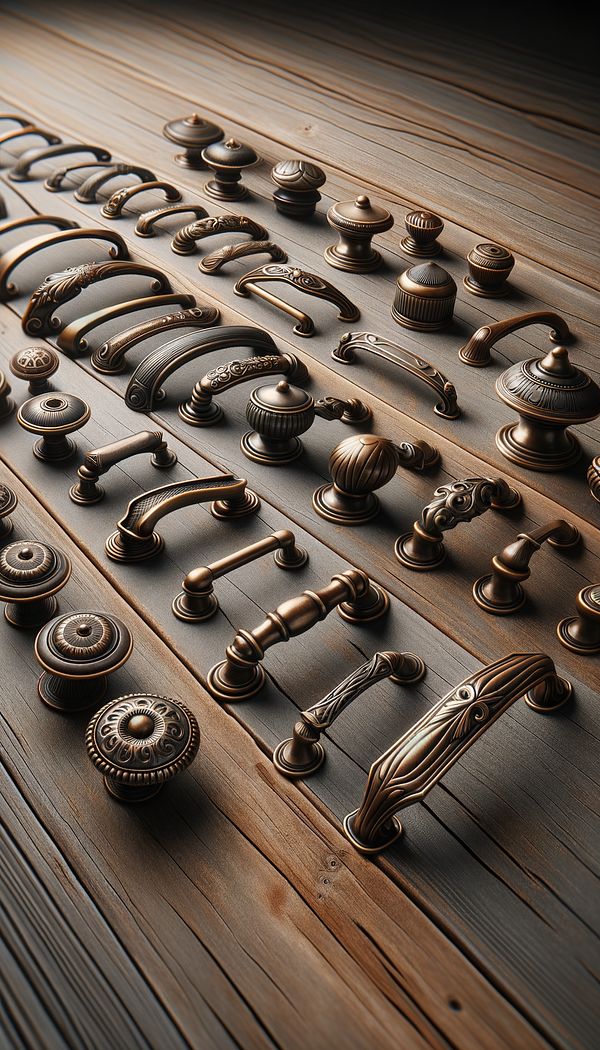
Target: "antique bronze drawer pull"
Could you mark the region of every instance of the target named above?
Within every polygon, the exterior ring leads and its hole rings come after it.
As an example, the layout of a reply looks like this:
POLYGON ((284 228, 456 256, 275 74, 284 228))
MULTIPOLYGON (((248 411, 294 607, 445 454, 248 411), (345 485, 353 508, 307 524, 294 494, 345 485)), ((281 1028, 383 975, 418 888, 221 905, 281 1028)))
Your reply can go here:
POLYGON ((508 278, 515 264, 514 256, 505 248, 493 243, 479 243, 468 253, 467 260, 470 274, 463 278, 463 284, 466 290, 474 295, 487 298, 502 298, 510 292, 508 278))
POLYGON ((221 215, 219 216, 207 216, 182 227, 176 234, 171 243, 171 248, 174 253, 182 255, 193 254, 196 250, 196 242, 203 239, 220 234, 241 233, 248 234, 252 240, 263 240, 268 239, 268 231, 261 225, 244 215, 221 215))
POLYGON ((24 331, 30 336, 50 335, 62 329, 62 321, 53 314, 57 308, 79 296, 83 289, 114 277, 134 275, 152 278, 151 290, 155 293, 171 291, 170 282, 164 273, 155 267, 128 261, 111 261, 102 263, 92 262, 85 263, 48 275, 44 281, 31 295, 22 317, 21 324, 24 331))
POLYGON ((329 302, 338 308, 338 320, 355 321, 360 317, 360 311, 347 297, 327 281, 315 275, 288 265, 271 263, 248 272, 240 277, 234 286, 234 293, 242 297, 247 297, 252 293, 296 319, 297 322, 293 330, 298 335, 308 337, 314 335, 315 325, 310 316, 292 306, 262 287, 262 283, 280 282, 289 285, 306 294, 329 302))
POLYGON ((186 363, 214 351, 242 346, 267 354, 279 355, 279 350, 271 336, 262 329, 248 326, 224 326, 197 333, 191 333, 161 345, 150 353, 136 368, 131 377, 126 392, 125 399, 127 406, 135 411, 151 411, 159 397, 159 384, 186 363))
POLYGON ((368 434, 350 436, 335 446, 330 456, 329 466, 332 482, 315 490, 312 501, 314 510, 322 517, 339 525, 360 525, 371 520, 380 512, 380 502, 373 492, 389 482, 400 466, 416 471, 423 471, 435 465, 439 460, 439 451, 424 441, 404 441, 397 443, 386 438, 368 434))
POLYGON ((165 200, 173 202, 181 201, 182 196, 179 190, 172 184, 162 180, 152 180, 117 190, 101 208, 101 213, 105 218, 114 219, 121 217, 125 205, 134 197, 140 193, 160 190, 164 192, 165 200))
POLYGON ((194 387, 189 400, 180 404, 178 411, 181 418, 192 426, 210 426, 219 421, 225 415, 220 405, 214 402, 214 396, 241 384, 266 375, 281 374, 302 383, 308 379, 308 372, 304 364, 293 354, 277 354, 273 355, 249 357, 241 360, 234 360, 210 370, 194 387))
POLYGON ((225 264, 243 257, 267 253, 274 262, 287 262, 287 253, 278 245, 271 241, 265 240, 250 240, 250 241, 233 244, 228 244, 216 250, 203 258, 198 265, 201 271, 208 274, 218 273, 225 264))
POLYGON ((213 696, 223 702, 229 702, 248 699, 261 689, 265 680, 265 673, 261 664, 267 649, 294 636, 304 633, 325 618, 336 608, 343 619, 355 624, 376 620, 388 612, 389 598, 385 591, 374 584, 363 571, 350 569, 333 576, 330 583, 318 591, 306 590, 302 594, 283 603, 252 631, 240 630, 226 651, 226 659, 212 667, 207 676, 207 687, 213 696))
POLYGON ((46 623, 37 636, 34 649, 36 658, 43 670, 38 682, 38 693, 45 705, 63 713, 75 713, 96 705, 106 694, 108 676, 126 663, 132 651, 133 643, 131 635, 125 624, 117 617, 95 612, 76 612, 61 615, 46 623))
POLYGON ((16 123, 22 127, 28 126, 31 122, 30 118, 24 117, 18 114, 16 114, 1 112, 0 115, 0 122, 11 121, 16 123))
POLYGON ((554 312, 540 311, 525 314, 480 327, 459 351, 458 356, 463 363, 476 367, 485 367, 492 363, 491 348, 503 337, 530 325, 538 324, 550 326, 549 338, 556 343, 563 343, 569 341, 571 334, 568 326, 564 319, 554 312))
POLYGON ((294 727, 292 737, 281 742, 274 750, 273 763, 278 771, 289 778, 307 777, 317 771, 324 762, 326 755, 325 748, 320 741, 321 735, 356 698, 380 680, 388 678, 397 683, 405 685, 419 682, 426 675, 426 667, 423 661, 412 653, 388 652, 378 652, 349 675, 320 701, 301 713, 294 727))
POLYGON ((417 210, 406 214, 405 219, 405 224, 408 235, 400 241, 400 246, 407 255, 423 258, 433 258, 440 254, 442 248, 437 239, 445 227, 442 219, 430 212, 422 210, 417 210))
POLYGON ((249 146, 231 138, 226 141, 215 141, 203 149, 201 156, 202 160, 214 173, 214 178, 205 183, 204 192, 213 199, 220 201, 237 201, 246 197, 248 192, 247 188, 241 181, 241 171, 258 163, 259 158, 255 151, 249 146))
POLYGON ((14 219, 0 225, 0 235, 11 232, 18 229, 41 225, 54 227, 59 230, 67 230, 79 228, 79 224, 72 220, 60 216, 40 215, 31 215, 24 218, 14 219))
POLYGON ((48 379, 58 371, 60 359, 56 351, 49 346, 41 345, 42 346, 27 347, 13 355, 10 361, 10 370, 15 377, 28 382, 30 395, 34 396, 47 392, 53 388, 48 379))
POLYGON ((10 543, 0 551, 0 601, 5 602, 4 614, 8 623, 20 629, 38 629, 56 614, 58 604, 55 595, 66 585, 71 573, 71 561, 59 550, 45 543, 35 540, 23 540, 10 543))
POLYGON ((56 145, 62 142, 60 137, 33 124, 28 124, 16 129, 12 129, 0 135, 0 149, 8 143, 21 138, 29 136, 35 136, 44 139, 48 145, 56 145))
POLYGON ((321 196, 318 190, 326 182, 326 176, 322 169, 313 163, 299 159, 285 159, 277 163, 271 170, 271 178, 278 188, 273 192, 273 201, 278 212, 293 218, 305 219, 310 217, 315 211, 316 205, 320 200, 321 196))
POLYGON ((73 154, 90 153, 100 162, 111 161, 111 154, 104 149, 90 144, 74 143, 59 143, 59 144, 40 149, 35 148, 25 151, 19 158, 16 164, 8 173, 8 178, 12 181, 28 181, 31 177, 30 170, 31 166, 39 162, 54 159, 55 157, 73 154))
POLYGON ((364 854, 376 854, 390 845, 402 834, 402 827, 395 814, 415 802, 421 801, 470 746, 518 699, 522 698, 537 713, 553 711, 565 704, 572 694, 572 684, 557 674, 553 661, 545 654, 515 654, 494 662, 466 679, 450 692, 419 720, 371 766, 360 807, 344 819, 344 830, 351 843, 364 854))
POLYGON ((562 645, 574 652, 581 655, 592 655, 600 652, 600 584, 592 584, 579 591, 576 601, 577 616, 572 616, 562 619, 557 626, 557 636, 562 645))
POLYGON ((368 196, 360 195, 355 200, 335 203, 327 212, 327 222, 338 235, 338 242, 326 248, 324 254, 325 261, 334 268, 353 273, 369 273, 380 267, 382 260, 380 253, 372 247, 371 241, 374 235, 388 231, 393 225, 394 219, 387 209, 372 204, 368 196))
POLYGON ((600 455, 595 457, 590 464, 587 471, 587 480, 591 495, 596 502, 600 503, 600 455))
POLYGON ((198 219, 208 216, 207 215, 206 209, 202 206, 183 203, 174 205, 159 207, 148 211, 140 215, 133 232, 139 237, 148 238, 155 236, 155 232, 154 227, 157 222, 164 218, 187 213, 191 213, 198 219))
POLYGON ((521 608, 526 600, 526 593, 521 584, 530 577, 529 561, 544 541, 559 549, 570 549, 580 542, 580 531, 568 521, 557 519, 528 533, 519 533, 514 541, 492 558, 492 573, 479 578, 473 585, 473 595, 477 604, 487 612, 497 615, 511 614, 521 608))
POLYGON ((296 544, 294 534, 286 529, 272 534, 209 565, 196 568, 187 574, 182 584, 182 590, 174 599, 172 605, 173 614, 179 619, 188 622, 203 622, 215 615, 219 608, 219 602, 214 593, 214 581, 236 569, 253 562, 270 553, 274 553, 274 563, 282 569, 297 569, 302 567, 308 562, 308 553, 296 544))
POLYGON ((156 175, 148 169, 140 166, 123 163, 118 163, 104 169, 92 175, 80 185, 73 195, 81 203, 91 204, 96 203, 99 190, 109 181, 115 178, 133 174, 142 182, 156 181, 156 175))
POLYGON ((168 293, 160 295, 150 295, 121 303, 95 311, 82 317, 66 326, 57 338, 57 345, 65 353, 72 356, 85 352, 88 348, 88 341, 85 337, 91 331, 114 319, 136 312, 158 307, 165 307, 175 305, 188 308, 195 305, 195 296, 185 293, 168 293))
POLYGON ((15 408, 15 403, 10 397, 11 387, 2 371, 0 369, 0 421, 11 415, 15 408))
POLYGON ((101 240, 109 243, 108 254, 114 259, 125 259, 129 257, 127 247, 122 237, 116 233, 100 228, 71 228, 32 238, 11 248, 0 257, 0 302, 5 302, 19 294, 17 286, 9 279, 16 268, 27 259, 37 253, 56 245, 78 240, 101 240))
POLYGON ((182 167, 194 170, 202 170, 206 168, 206 164, 202 159, 202 150, 212 143, 219 141, 224 137, 224 131, 217 125, 203 118, 195 112, 188 117, 176 119, 166 123, 162 130, 163 136, 168 140, 183 148, 184 152, 174 156, 175 163, 182 167))
POLYGON ((215 326, 221 315, 217 308, 211 306, 195 307, 190 308, 152 318, 134 325, 108 340, 93 351, 90 361, 96 371, 108 374, 118 374, 126 370, 125 355, 134 347, 144 340, 158 334, 180 328, 202 328, 215 326))
POLYGON ((27 431, 41 436, 33 445, 33 455, 43 462, 56 462, 71 458, 76 450, 76 444, 68 435, 83 427, 90 417, 91 411, 86 402, 72 394, 54 391, 30 398, 20 406, 17 415, 17 422, 27 431))
POLYGON ((442 418, 457 419, 461 414, 454 385, 428 361, 386 339, 369 332, 349 332, 342 336, 337 346, 331 353, 332 359, 344 364, 354 363, 357 350, 363 350, 395 365, 421 380, 433 390, 439 399, 434 408, 434 412, 442 418))
POLYGON ((260 506, 258 497, 246 488, 247 482, 232 475, 222 475, 183 482, 176 482, 141 494, 129 503, 125 515, 117 522, 117 530, 108 537, 105 547, 106 553, 112 560, 130 562, 152 558, 164 549, 164 539, 153 530, 157 522, 166 515, 187 506, 213 501, 210 510, 219 519, 244 517, 257 511, 260 506))
POLYGON ((99 477, 107 472, 112 466, 136 455, 151 453, 151 464, 155 467, 163 469, 173 466, 177 461, 177 456, 167 445, 162 432, 142 431, 121 440, 87 452, 83 462, 78 471, 78 482, 69 490, 71 501, 85 505, 95 504, 104 498, 104 490, 98 484, 99 477))
POLYGON ((15 493, 5 483, 0 483, 0 544, 4 545, 4 543, 13 530, 14 525, 10 516, 14 511, 18 504, 18 499, 15 493))
POLYGON ((442 564, 446 556, 446 549, 443 541, 444 533, 463 522, 468 522, 491 508, 501 510, 511 510, 521 503, 520 494, 500 478, 473 477, 440 486, 434 491, 433 498, 422 510, 420 520, 415 522, 412 530, 401 535, 395 543, 396 558, 407 568, 420 571, 433 570, 442 564))
POLYGON ((50 192, 62 192, 64 179, 72 175, 72 173, 91 168, 96 169, 114 167, 114 162, 110 159, 105 161, 98 160, 87 162, 71 164, 56 168, 52 174, 48 176, 44 182, 44 188, 50 192))

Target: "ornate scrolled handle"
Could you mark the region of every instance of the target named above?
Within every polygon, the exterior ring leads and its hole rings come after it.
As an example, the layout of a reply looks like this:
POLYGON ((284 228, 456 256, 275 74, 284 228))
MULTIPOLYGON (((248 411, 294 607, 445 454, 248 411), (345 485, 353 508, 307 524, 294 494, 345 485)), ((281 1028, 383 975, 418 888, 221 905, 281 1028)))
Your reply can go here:
POLYGON ((22 154, 14 167, 9 171, 8 176, 11 181, 25 181, 29 179, 31 166, 39 162, 51 159, 55 157, 77 153, 91 153, 99 162, 111 161, 111 155, 107 150, 90 144, 74 143, 61 143, 56 145, 40 149, 33 148, 26 151, 22 154))
POLYGON ((104 169, 91 176, 81 184, 74 194, 76 200, 82 203, 91 204, 96 202, 98 192, 106 183, 114 178, 126 175, 134 175, 139 178, 140 182, 156 181, 156 175, 150 170, 140 166, 123 163, 118 163, 104 169))
POLYGON ((329 282, 313 274, 288 265, 271 263, 247 272, 234 285, 234 293, 246 298, 251 292, 296 319, 297 323, 293 329, 296 334, 302 336, 313 336, 315 329, 314 322, 309 315, 293 307, 262 287, 264 283, 280 282, 289 285, 306 294, 329 302, 338 308, 338 320, 355 321, 360 317, 360 311, 349 299, 329 282))
POLYGON ((525 314, 480 327, 459 351, 458 356, 463 363, 476 367, 485 367, 492 362, 491 349, 499 339, 529 325, 539 324, 551 326, 550 338, 553 343, 562 343, 569 341, 571 334, 568 326, 564 319, 554 312, 546 311, 539 311, 525 314))
POLYGON ((6 132, 0 136, 0 147, 4 147, 8 143, 20 138, 31 136, 39 137, 45 140, 48 145, 58 145, 62 140, 57 135, 32 124, 29 124, 6 132))
POLYGON ((177 456, 167 445, 162 432, 144 431, 86 453, 84 460, 78 471, 78 482, 70 489, 69 494, 72 501, 84 505, 95 504, 103 498, 104 492, 98 484, 99 477, 107 472, 111 467, 124 460, 140 454, 151 454, 151 464, 159 469, 169 467, 177 463, 177 456))
POLYGON ((182 198, 181 193, 174 185, 163 180, 152 180, 118 189, 101 208, 101 213, 105 218, 116 219, 120 217, 125 206, 132 198, 143 192, 160 190, 164 192, 165 200, 178 203, 182 198))
POLYGON ((159 207, 148 211, 140 215, 134 228, 134 232, 137 236, 145 238, 153 237, 155 233, 154 227, 155 223, 164 218, 168 218, 175 215, 190 213, 194 215, 198 218, 207 217, 206 209, 202 206, 183 203, 174 205, 159 207))
POLYGON ((196 242, 205 238, 224 233, 246 233, 254 240, 264 240, 268 238, 268 231, 262 226, 246 216, 242 215, 221 215, 219 216, 208 216, 181 228, 172 240, 171 248, 174 253, 182 255, 193 254, 196 250, 196 242))
POLYGON ((225 264, 240 258, 260 254, 268 254, 273 262, 287 262, 287 253, 277 244, 268 240, 252 240, 235 244, 228 244, 216 250, 203 258, 199 263, 199 268, 202 272, 211 274, 218 273, 225 264))
POLYGON ((553 661, 545 654, 515 654, 496 661, 470 676, 442 699, 418 721, 371 766, 360 807, 344 819, 344 830, 351 843, 363 853, 373 854, 385 849, 402 833, 402 827, 394 814, 415 802, 420 801, 473 743, 518 699, 525 698, 528 705, 538 712, 554 711, 571 697, 572 687, 567 680, 558 676, 553 661))
POLYGON ((10 249, 0 257, 0 302, 5 302, 14 297, 18 294, 18 289, 9 279, 14 270, 23 262, 35 254, 55 245, 83 239, 106 241, 111 245, 107 252, 114 259, 129 259, 129 253, 126 244, 122 237, 116 233, 100 228, 70 228, 54 233, 32 238, 10 249))
POLYGON ((108 340, 93 351, 90 360, 93 368, 102 373, 111 374, 118 374, 126 370, 125 357, 128 351, 144 340, 156 334, 180 328, 204 328, 216 325, 221 313, 215 306, 195 306, 190 308, 152 318, 134 325, 108 340))
POLYGON ((79 229, 79 223, 61 216, 39 215, 30 215, 24 218, 14 219, 0 225, 0 235, 12 232, 18 229, 34 226, 45 225, 53 227, 59 230, 79 229))
POLYGON ((308 379, 308 372, 305 365, 293 354, 274 354, 230 361, 211 370, 194 386, 190 399, 179 406, 179 415, 186 422, 194 426, 211 426, 223 417, 223 409, 213 401, 214 396, 241 384, 267 375, 282 374, 295 381, 302 382, 308 379))
POLYGON ((57 346, 65 353, 73 357, 88 350, 88 342, 85 336, 95 328, 115 319, 135 312, 157 307, 170 306, 176 304, 186 308, 195 306, 195 296, 185 293, 168 293, 161 295, 149 295, 145 297, 127 301, 89 313, 68 325, 63 329, 57 339, 57 346))

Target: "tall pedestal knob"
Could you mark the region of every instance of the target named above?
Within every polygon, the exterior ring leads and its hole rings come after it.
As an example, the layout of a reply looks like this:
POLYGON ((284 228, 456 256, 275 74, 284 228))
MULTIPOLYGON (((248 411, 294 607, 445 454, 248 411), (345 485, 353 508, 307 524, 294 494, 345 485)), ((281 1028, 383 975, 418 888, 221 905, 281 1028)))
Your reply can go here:
POLYGON ((557 627, 557 633, 559 640, 564 646, 581 655, 591 655, 600 652, 600 584, 593 584, 582 589, 576 597, 577 616, 568 617, 560 621, 557 627))
POLYGON ((246 415, 249 424, 253 429, 241 438, 241 448, 247 458, 271 465, 283 465, 294 461, 303 453, 303 446, 298 437, 309 429, 314 419, 314 399, 301 388, 289 384, 285 379, 274 385, 262 386, 253 391, 247 404, 246 415))
POLYGON ((252 148, 233 139, 229 139, 225 142, 216 142, 206 148, 202 152, 202 159, 213 172, 215 177, 207 182, 204 187, 204 192, 213 199, 223 201, 236 201, 244 198, 247 194, 247 188, 240 183, 242 170, 258 163, 258 156, 252 148))
POLYGON ((98 703, 106 692, 107 676, 127 662, 132 650, 132 638, 126 625, 116 617, 96 612, 76 612, 58 616, 45 625, 36 638, 35 655, 43 670, 38 682, 38 692, 44 703, 57 710, 67 713, 83 710, 98 703))
POLYGON ((41 345, 26 348, 14 354, 10 361, 10 370, 15 377, 28 382, 30 395, 36 395, 46 393, 51 389, 50 378, 57 370, 59 366, 59 355, 50 347, 41 345))
POLYGON ((427 262, 408 268, 398 277, 395 298, 391 311, 393 319, 404 327, 421 331, 435 331, 443 329, 451 323, 457 291, 456 283, 447 271, 435 263, 427 262))
POLYGON ((465 289, 476 296, 491 298, 500 298, 506 296, 510 290, 507 280, 514 266, 515 262, 513 255, 504 247, 491 243, 479 243, 468 253, 467 260, 470 274, 464 277, 463 282, 465 289))
POLYGON ((11 625, 24 629, 39 628, 56 614, 57 606, 56 594, 66 584, 71 572, 71 564, 67 556, 50 545, 34 540, 11 542, 0 551, 0 600, 6 603, 4 611, 5 617, 11 625))
POLYGON ((17 506, 18 499, 15 493, 6 485, 0 482, 0 543, 4 543, 13 530, 13 523, 10 516, 17 506))
POLYGON ((417 210, 406 214, 405 223, 408 234, 401 242, 401 248, 408 255, 424 258, 431 258, 437 256, 442 250, 442 246, 436 241, 445 226, 442 219, 430 212, 422 210, 417 210))
POLYGON ((278 162, 271 171, 271 179, 278 187, 273 194, 273 198, 277 211, 293 218, 308 218, 314 213, 316 205, 322 197, 317 190, 326 182, 326 177, 321 168, 311 162, 298 159, 291 159, 278 162))
POLYGON ((60 461, 69 458, 75 453, 76 445, 67 435, 81 428, 90 418, 91 411, 87 403, 73 394, 58 392, 35 396, 27 401, 18 409, 17 420, 24 429, 35 434, 41 435, 40 439, 34 443, 33 454, 42 461, 60 461))
POLYGON ((394 219, 388 210, 372 204, 367 196, 362 195, 352 201, 337 203, 328 210, 327 217, 328 223, 339 235, 339 242, 326 248, 324 255, 325 259, 332 267, 355 273, 371 272, 380 266, 382 261, 381 255, 372 247, 371 242, 373 236, 388 230, 393 226, 394 219))
POLYGON ((14 402, 10 396, 11 390, 10 385, 6 379, 4 374, 0 369, 0 421, 11 415, 14 410, 15 406, 14 402))
POLYGON ((201 117, 196 112, 187 117, 174 120, 165 124, 163 128, 163 134, 165 138, 183 148, 184 152, 175 155, 174 162, 183 167, 196 170, 204 170, 207 166, 202 157, 202 151, 208 146, 223 139, 224 131, 217 125, 201 117))
POLYGON ((592 497, 600 504, 600 456, 596 456, 592 461, 587 472, 587 480, 592 497))

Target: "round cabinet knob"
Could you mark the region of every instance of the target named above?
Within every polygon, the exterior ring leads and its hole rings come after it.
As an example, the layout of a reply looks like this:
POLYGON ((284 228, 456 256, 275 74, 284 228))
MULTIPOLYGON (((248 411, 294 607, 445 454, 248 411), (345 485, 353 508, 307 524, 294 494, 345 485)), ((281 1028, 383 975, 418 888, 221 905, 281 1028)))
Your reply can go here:
POLYGON ((19 424, 26 430, 42 436, 34 443, 33 454, 42 461, 60 461, 71 457, 76 452, 76 444, 67 435, 81 428, 90 418, 91 411, 86 402, 73 394, 58 392, 35 396, 19 407, 17 418, 19 424))
POLYGON ((308 218, 314 213, 316 205, 322 197, 317 190, 326 182, 326 177, 321 168, 310 162, 298 159, 291 159, 278 162, 271 171, 271 178, 278 188, 273 194, 273 198, 277 211, 294 218, 308 218))
POLYGON ((224 131, 217 125, 201 117, 196 112, 187 117, 178 119, 166 123, 163 127, 163 134, 165 138, 183 148, 184 152, 175 155, 174 159, 177 164, 183 167, 196 170, 202 170, 207 167, 202 158, 202 151, 210 145, 223 139, 224 131))
POLYGON ((246 418, 253 431, 245 434, 241 440, 242 451, 249 459, 269 465, 283 465, 294 461, 303 453, 303 446, 298 437, 309 429, 315 417, 315 404, 313 398, 301 388, 290 385, 285 379, 274 385, 262 386, 252 392, 246 408, 246 418))
POLYGON ((58 607, 55 595, 66 584, 71 572, 71 561, 61 552, 51 546, 39 541, 24 540, 10 543, 0 551, 0 600, 6 603, 4 611, 5 618, 13 626, 24 629, 39 628, 55 615, 58 607))
POLYGON ((590 655, 600 652, 600 584, 593 584, 581 590, 577 596, 576 603, 578 615, 569 617, 560 621, 557 627, 557 633, 559 640, 564 646, 581 655, 590 655))
POLYGON ((57 371, 59 364, 59 354, 50 347, 41 346, 28 347, 14 354, 10 361, 10 369, 14 377, 29 382, 29 394, 34 395, 45 393, 51 389, 48 379, 57 371))
POLYGON ((560 346, 551 350, 543 359, 535 358, 516 363, 501 374, 496 383, 496 392, 503 402, 518 413, 520 421, 501 427, 496 436, 497 447, 506 458, 525 468, 550 472, 563 470, 575 463, 581 455, 581 448, 577 439, 566 426, 590 421, 600 413, 600 387, 584 372, 571 363, 566 347, 560 346))
POLYGON ((0 541, 4 542, 8 536, 12 533, 13 527, 13 522, 9 516, 15 509, 18 503, 18 499, 15 493, 6 485, 0 482, 0 541))
POLYGON ((592 461, 587 472, 587 480, 592 497, 600 504, 600 456, 596 456, 592 461))
POLYGON ((83 710, 98 703, 106 692, 107 676, 125 663, 132 652, 132 639, 128 628, 116 617, 94 612, 64 614, 53 619, 42 628, 35 641, 35 655, 43 670, 38 682, 38 692, 44 703, 57 710, 67 713, 83 710))
POLYGON ((89 757, 103 775, 105 785, 110 794, 121 801, 132 802, 144 801, 156 795, 165 782, 184 769, 193 761, 199 749, 200 733, 197 721, 191 711, 181 703, 155 694, 138 693, 123 696, 107 704, 94 716, 87 729, 86 744, 89 757))
POLYGON ((338 524, 349 525, 359 525, 369 521, 379 513, 380 505, 374 491, 388 483, 399 468, 399 457, 394 443, 386 438, 368 434, 350 436, 338 444, 331 453, 329 464, 332 483, 321 487, 314 492, 313 506, 320 516, 338 524))
POLYGON ((205 163, 215 174, 214 179, 208 181, 204 187, 204 192, 213 199, 221 201, 236 201, 244 198, 247 194, 247 189, 241 182, 241 171, 257 163, 259 158, 255 151, 249 146, 238 142, 234 139, 229 139, 225 142, 216 142, 206 148, 202 152, 202 158, 205 163))
POLYGON ((11 415, 15 407, 14 401, 10 397, 11 389, 10 385, 6 379, 4 373, 0 370, 0 421, 11 415))
POLYGON ((430 258, 437 256, 442 250, 442 246, 437 242, 437 238, 441 233, 444 227, 442 219, 429 211, 417 210, 407 214, 405 218, 405 226, 409 235, 401 240, 401 248, 406 254, 417 257, 430 258))
POLYGON ((427 262, 408 268, 398 277, 395 298, 391 311, 393 319, 405 328, 421 331, 435 331, 443 329, 451 323, 457 291, 456 283, 447 271, 435 263, 427 262))
POLYGON ((394 220, 390 212, 383 208, 371 204, 370 199, 364 194, 352 201, 335 204, 327 211, 327 222, 339 235, 338 243, 327 247, 324 253, 325 260, 334 268, 356 273, 366 273, 377 269, 382 263, 381 254, 371 246, 371 240, 374 235, 389 230, 393 225, 394 220))
POLYGON ((470 274, 464 277, 463 283, 466 290, 477 296, 491 298, 500 298, 506 296, 510 290, 507 280, 515 264, 515 260, 512 254, 504 247, 491 243, 480 243, 468 253, 467 260, 470 274))

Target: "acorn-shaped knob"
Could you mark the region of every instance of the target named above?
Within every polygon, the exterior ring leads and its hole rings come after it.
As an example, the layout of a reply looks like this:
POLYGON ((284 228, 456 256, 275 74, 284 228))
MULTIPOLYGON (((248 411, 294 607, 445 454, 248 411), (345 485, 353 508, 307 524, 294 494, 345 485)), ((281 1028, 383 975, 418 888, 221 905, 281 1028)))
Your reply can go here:
POLYGON ((14 401, 10 398, 11 388, 3 372, 0 369, 0 421, 8 417, 14 411, 15 405, 14 401))
POLYGON ((174 120, 167 123, 163 126, 163 134, 165 138, 179 146, 183 147, 184 152, 174 156, 175 163, 188 169, 203 170, 207 166, 202 158, 202 151, 211 144, 220 141, 224 136, 224 131, 217 125, 201 117, 196 112, 187 117, 174 120))
POLYGON ((442 219, 429 211, 417 210, 406 214, 405 221, 408 236, 401 240, 401 248, 408 255, 426 258, 431 258, 436 256, 441 252, 442 248, 437 239, 444 227, 442 219))
POLYGON ((391 312, 393 318, 401 325, 410 329, 422 331, 435 331, 443 329, 451 323, 457 291, 456 283, 447 271, 435 263, 427 262, 408 268, 398 277, 395 297, 391 312))
POLYGON ((90 417, 91 411, 87 403, 75 395, 61 392, 54 392, 34 397, 22 404, 17 413, 17 421, 26 430, 42 436, 34 443, 33 454, 42 461, 60 461, 71 457, 76 452, 76 443, 67 435, 81 428, 90 417))
POLYGON ((297 459, 304 452, 299 436, 308 430, 313 422, 315 414, 314 400, 309 394, 300 388, 289 384, 285 379, 274 385, 261 386, 252 392, 246 408, 246 417, 253 430, 242 437, 241 446, 243 453, 252 460, 271 465, 283 465, 297 459))
POLYGON ((35 642, 35 655, 43 670, 38 682, 38 694, 48 706, 66 713, 77 712, 97 704, 105 694, 107 686, 107 676, 123 665, 130 656, 133 644, 129 630, 121 620, 107 614, 92 612, 75 612, 55 617, 40 630, 35 642))
POLYGON ((164 783, 190 764, 198 752, 200 740, 200 731, 195 717, 186 706, 169 698, 147 693, 137 693, 120 697, 101 708, 91 720, 86 733, 86 746, 90 759, 103 775, 106 788, 118 800, 128 802, 144 801, 156 795, 164 783))
POLYGON ((393 225, 394 220, 390 212, 383 208, 372 204, 367 196, 361 195, 354 200, 335 204, 327 211, 327 222, 339 235, 338 243, 327 247, 324 253, 325 260, 334 268, 356 273, 372 272, 382 264, 381 254, 372 247, 371 240, 374 235, 389 230, 393 225))
POLYGON ((259 158, 255 151, 250 146, 240 143, 232 138, 224 142, 216 142, 202 150, 202 158, 205 163, 214 173, 215 177, 207 182, 204 187, 204 192, 213 199, 221 201, 236 201, 244 198, 247 194, 247 188, 240 182, 242 170, 256 164, 259 158))
POLYGON ((596 456, 592 461, 587 472, 587 480, 592 497, 600 504, 600 456, 596 456))
POLYGON ((577 595, 576 604, 578 615, 565 618, 558 623, 557 630, 558 639, 564 646, 581 655, 590 655, 600 652, 600 584, 593 584, 582 589, 577 595))
POLYGON ((480 243, 468 253, 467 260, 470 274, 464 277, 463 282, 465 289, 476 296, 491 298, 500 298, 506 296, 510 290, 507 280, 515 264, 514 256, 505 248, 493 243, 480 243))
POLYGON ((6 620, 15 627, 24 629, 39 628, 55 615, 58 607, 55 595, 66 584, 71 572, 71 562, 62 552, 47 544, 33 540, 11 542, 0 551, 0 600, 6 603, 4 613, 6 620))
POLYGON ((380 503, 374 491, 389 482, 398 469, 400 461, 396 445, 389 439, 369 434, 351 435, 338 444, 331 453, 329 464, 332 483, 318 488, 313 495, 313 507, 320 516, 341 525, 360 525, 370 520, 379 513, 380 503))
POLYGON ((0 541, 4 542, 11 533, 13 529, 13 522, 9 516, 15 509, 18 503, 18 499, 15 493, 6 485, 0 482, 0 541))
POLYGON ((293 218, 308 218, 314 213, 316 205, 322 197, 317 190, 326 182, 326 177, 321 168, 311 162, 298 159, 291 159, 278 162, 271 171, 271 179, 278 187, 273 194, 273 198, 277 211, 293 218))
POLYGON ((30 395, 36 395, 45 393, 51 389, 49 379, 57 370, 59 366, 59 355, 53 348, 42 345, 28 347, 14 354, 10 361, 10 370, 15 377, 28 382, 30 395))

